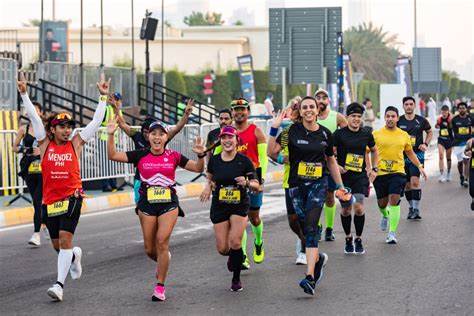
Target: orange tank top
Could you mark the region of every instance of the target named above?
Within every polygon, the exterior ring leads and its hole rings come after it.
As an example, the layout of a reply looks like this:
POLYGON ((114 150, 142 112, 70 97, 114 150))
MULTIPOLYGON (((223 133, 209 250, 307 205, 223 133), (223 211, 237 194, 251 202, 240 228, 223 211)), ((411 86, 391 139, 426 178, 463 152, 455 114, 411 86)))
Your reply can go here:
POLYGON ((250 124, 247 129, 243 131, 239 131, 238 133, 240 140, 240 144, 237 151, 247 156, 253 163, 255 168, 257 168, 260 166, 259 161, 258 154, 257 139, 255 135, 255 131, 257 127, 255 124, 250 124))
POLYGON ((82 189, 82 184, 78 160, 72 142, 70 141, 63 145, 57 145, 53 140, 48 144, 41 163, 43 180, 43 204, 47 205, 64 200, 73 195, 76 189, 82 189))

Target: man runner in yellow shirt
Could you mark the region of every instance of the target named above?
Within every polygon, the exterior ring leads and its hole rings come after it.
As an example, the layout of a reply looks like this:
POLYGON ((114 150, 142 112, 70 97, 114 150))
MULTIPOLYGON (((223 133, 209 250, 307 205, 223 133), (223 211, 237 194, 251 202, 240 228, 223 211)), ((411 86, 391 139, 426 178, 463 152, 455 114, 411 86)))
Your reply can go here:
POLYGON ((390 106, 385 109, 385 126, 378 130, 373 132, 375 142, 379 152, 379 159, 377 167, 373 170, 377 172, 377 176, 373 182, 376 193, 379 210, 382 214, 382 218, 380 226, 383 231, 387 230, 389 221, 390 227, 386 240, 386 244, 397 244, 396 234, 397 228, 400 218, 400 196, 404 188, 406 181, 404 155, 418 168, 421 174, 426 180, 427 176, 421 164, 413 150, 409 134, 397 127, 399 117, 398 108, 390 106))

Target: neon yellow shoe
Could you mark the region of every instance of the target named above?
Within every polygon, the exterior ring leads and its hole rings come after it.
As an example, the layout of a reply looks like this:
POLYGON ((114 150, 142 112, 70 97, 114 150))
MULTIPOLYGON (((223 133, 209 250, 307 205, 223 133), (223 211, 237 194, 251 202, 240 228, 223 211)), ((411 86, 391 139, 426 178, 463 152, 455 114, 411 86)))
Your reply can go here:
POLYGON ((241 269, 244 270, 248 270, 250 267, 250 262, 247 256, 245 254, 244 257, 244 262, 243 260, 241 269))
POLYGON ((265 253, 263 245, 263 240, 260 246, 254 243, 254 245, 253 258, 255 263, 259 264, 263 262, 264 261, 265 253))

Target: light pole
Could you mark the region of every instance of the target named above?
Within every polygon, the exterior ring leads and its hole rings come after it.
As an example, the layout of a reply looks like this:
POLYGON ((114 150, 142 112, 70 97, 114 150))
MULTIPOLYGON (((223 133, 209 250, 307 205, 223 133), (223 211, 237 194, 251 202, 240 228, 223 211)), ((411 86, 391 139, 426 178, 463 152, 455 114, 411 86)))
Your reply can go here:
POLYGON ((103 0, 100 0, 100 22, 101 20, 100 32, 101 36, 100 36, 101 54, 101 61, 100 68, 102 69, 104 66, 104 47, 103 28, 103 0))

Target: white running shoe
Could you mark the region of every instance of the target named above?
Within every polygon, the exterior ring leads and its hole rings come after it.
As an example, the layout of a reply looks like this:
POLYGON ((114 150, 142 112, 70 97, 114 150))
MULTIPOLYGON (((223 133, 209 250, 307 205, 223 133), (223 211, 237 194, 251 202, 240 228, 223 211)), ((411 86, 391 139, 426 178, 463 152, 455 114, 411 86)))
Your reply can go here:
POLYGON ((62 301, 63 299, 63 288, 57 283, 48 289, 47 294, 55 301, 62 301))
POLYGON ((38 233, 33 233, 32 237, 29 239, 28 244, 31 245, 35 247, 39 247, 41 245, 40 234, 38 233))
POLYGON ((45 240, 50 240, 50 237, 49 232, 47 228, 48 227, 43 227, 42 229, 41 227, 41 232, 43 236, 43 238, 47 239, 45 240))
POLYGON ((307 261, 306 254, 301 252, 300 252, 297 257, 296 260, 296 265, 307 265, 307 261))
POLYGON ((397 244, 397 241, 395 232, 389 232, 386 239, 386 243, 389 244, 397 244))
POLYGON ((446 177, 446 181, 449 182, 451 182, 452 178, 450 173, 448 172, 446 177))
POLYGON ((446 182, 446 178, 444 174, 442 173, 438 179, 439 182, 442 183, 446 182))
POLYGON ((80 247, 74 247, 73 249, 73 253, 75 257, 75 259, 71 264, 70 268, 70 272, 71 278, 75 280, 80 278, 82 274, 82 267, 81 263, 82 251, 80 247))

